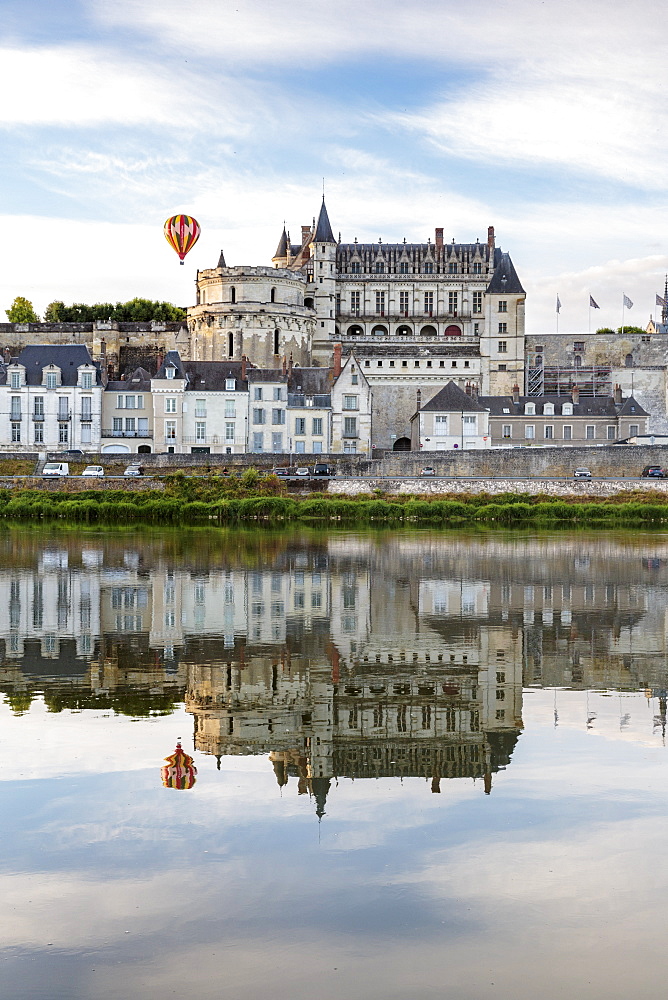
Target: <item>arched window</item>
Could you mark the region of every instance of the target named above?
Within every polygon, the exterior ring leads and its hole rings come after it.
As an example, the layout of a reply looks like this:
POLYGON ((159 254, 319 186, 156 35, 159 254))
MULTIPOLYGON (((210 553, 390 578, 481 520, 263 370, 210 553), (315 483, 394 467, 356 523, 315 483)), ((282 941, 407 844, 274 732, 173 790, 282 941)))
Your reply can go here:
POLYGON ((275 356, 279 354, 279 341, 280 333, 279 329, 274 329, 274 348, 273 352, 275 356))
POLYGON ((230 300, 232 304, 236 303, 236 290, 234 286, 232 286, 230 290, 230 300))
POLYGON ((313 309, 314 307, 314 299, 310 297, 306 297, 304 301, 304 306, 307 308, 313 309))
POLYGON ((580 355, 575 355, 574 360, 574 365, 576 368, 580 368, 582 363, 582 359, 580 355))
POLYGON ((234 353, 234 334, 230 331, 228 334, 228 355, 231 359, 234 353))
POLYGON ((273 286, 271 289, 270 298, 271 303, 275 303, 275 296, 276 290, 273 286))
POLYGON ((633 361, 633 355, 630 353, 625 356, 625 366, 628 367, 632 367, 634 362, 633 361))
POLYGON ((539 354, 537 354, 535 358, 535 366, 538 367, 542 367, 543 363, 543 356, 539 354))

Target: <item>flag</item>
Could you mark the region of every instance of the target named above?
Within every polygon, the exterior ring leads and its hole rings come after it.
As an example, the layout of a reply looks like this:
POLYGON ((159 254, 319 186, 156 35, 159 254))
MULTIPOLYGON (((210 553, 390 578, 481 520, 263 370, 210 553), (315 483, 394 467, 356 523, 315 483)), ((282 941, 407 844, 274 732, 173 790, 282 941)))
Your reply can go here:
POLYGON ((558 293, 557 295, 556 302, 556 311, 558 315, 560 312, 561 306, 561 304, 558 293))
POLYGON ((666 300, 662 297, 660 295, 656 294, 655 299, 656 297, 656 305, 665 308, 666 306, 666 300))
POLYGON ((624 294, 623 297, 623 305, 627 308, 629 309, 633 307, 633 303, 628 296, 624 294))
POLYGON ((599 306, 590 294, 590 301, 589 305, 591 309, 592 308, 598 309, 600 308, 599 306))

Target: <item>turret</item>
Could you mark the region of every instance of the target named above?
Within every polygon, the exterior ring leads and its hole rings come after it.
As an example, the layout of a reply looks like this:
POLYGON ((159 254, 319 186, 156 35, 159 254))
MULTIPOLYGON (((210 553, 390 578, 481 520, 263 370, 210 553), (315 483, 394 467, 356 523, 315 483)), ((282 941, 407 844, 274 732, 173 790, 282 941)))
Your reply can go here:
POLYGON ((337 283, 336 260, 337 243, 334 237, 323 196, 322 204, 310 243, 310 254, 313 273, 313 295, 317 318, 314 342, 314 350, 319 341, 321 349, 329 353, 328 346, 336 336, 336 289, 337 283))

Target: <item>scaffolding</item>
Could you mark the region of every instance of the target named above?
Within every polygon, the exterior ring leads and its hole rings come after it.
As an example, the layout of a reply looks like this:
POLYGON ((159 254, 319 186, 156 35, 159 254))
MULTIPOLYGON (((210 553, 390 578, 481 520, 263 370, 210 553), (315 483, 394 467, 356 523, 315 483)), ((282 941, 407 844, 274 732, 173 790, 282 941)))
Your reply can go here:
POLYGON ((581 396, 590 397, 608 396, 612 394, 611 365, 583 367, 546 366, 526 368, 526 396, 555 395, 570 395, 574 387, 578 388, 581 396))

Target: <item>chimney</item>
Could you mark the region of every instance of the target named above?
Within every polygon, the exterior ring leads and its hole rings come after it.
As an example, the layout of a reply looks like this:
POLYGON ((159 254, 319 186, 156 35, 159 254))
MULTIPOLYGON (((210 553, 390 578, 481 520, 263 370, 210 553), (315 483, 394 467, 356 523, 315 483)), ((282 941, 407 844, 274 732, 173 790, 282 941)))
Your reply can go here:
POLYGON ((419 412, 421 408, 421 391, 418 387, 416 397, 416 408, 417 412, 419 412))
POLYGON ((333 352, 333 360, 332 364, 333 370, 333 378, 338 378, 341 373, 342 367, 342 345, 338 343, 334 345, 333 352))
POLYGON ((289 357, 287 374, 291 377, 292 376, 293 364, 293 355, 291 351, 289 357))
POLYGON ((487 241, 489 249, 493 250, 495 246, 495 237, 494 226, 490 226, 488 229, 488 237, 487 241))
POLYGON ((519 404, 519 387, 517 383, 513 385, 512 393, 513 395, 513 404, 519 404))
POLYGON ((465 389, 466 395, 470 397, 472 394, 472 387, 470 383, 466 383, 465 389))
POLYGON ((287 360, 286 355, 283 355, 282 362, 282 374, 285 375, 287 374, 287 360))
POLYGON ((311 226, 307 225, 306 226, 302 225, 301 228, 301 245, 303 246, 309 237, 311 232, 311 226))
POLYGON ((470 385, 471 391, 471 396, 473 400, 477 401, 479 392, 479 386, 475 383, 470 385))
POLYGON ((164 361, 164 354, 162 351, 158 351, 157 356, 157 370, 159 370, 162 365, 164 361))
POLYGON ((574 405, 577 405, 579 402, 580 391, 578 386, 573 386, 571 396, 572 394, 572 401, 574 405))
POLYGON ((435 244, 437 248, 443 248, 444 239, 443 237, 444 231, 443 227, 436 227, 435 230, 435 244))
POLYGON ((623 400, 621 386, 617 383, 614 388, 614 401, 616 405, 621 405, 623 400))
POLYGON ((245 381, 246 379, 247 359, 245 354, 242 354, 241 363, 241 381, 245 381))

